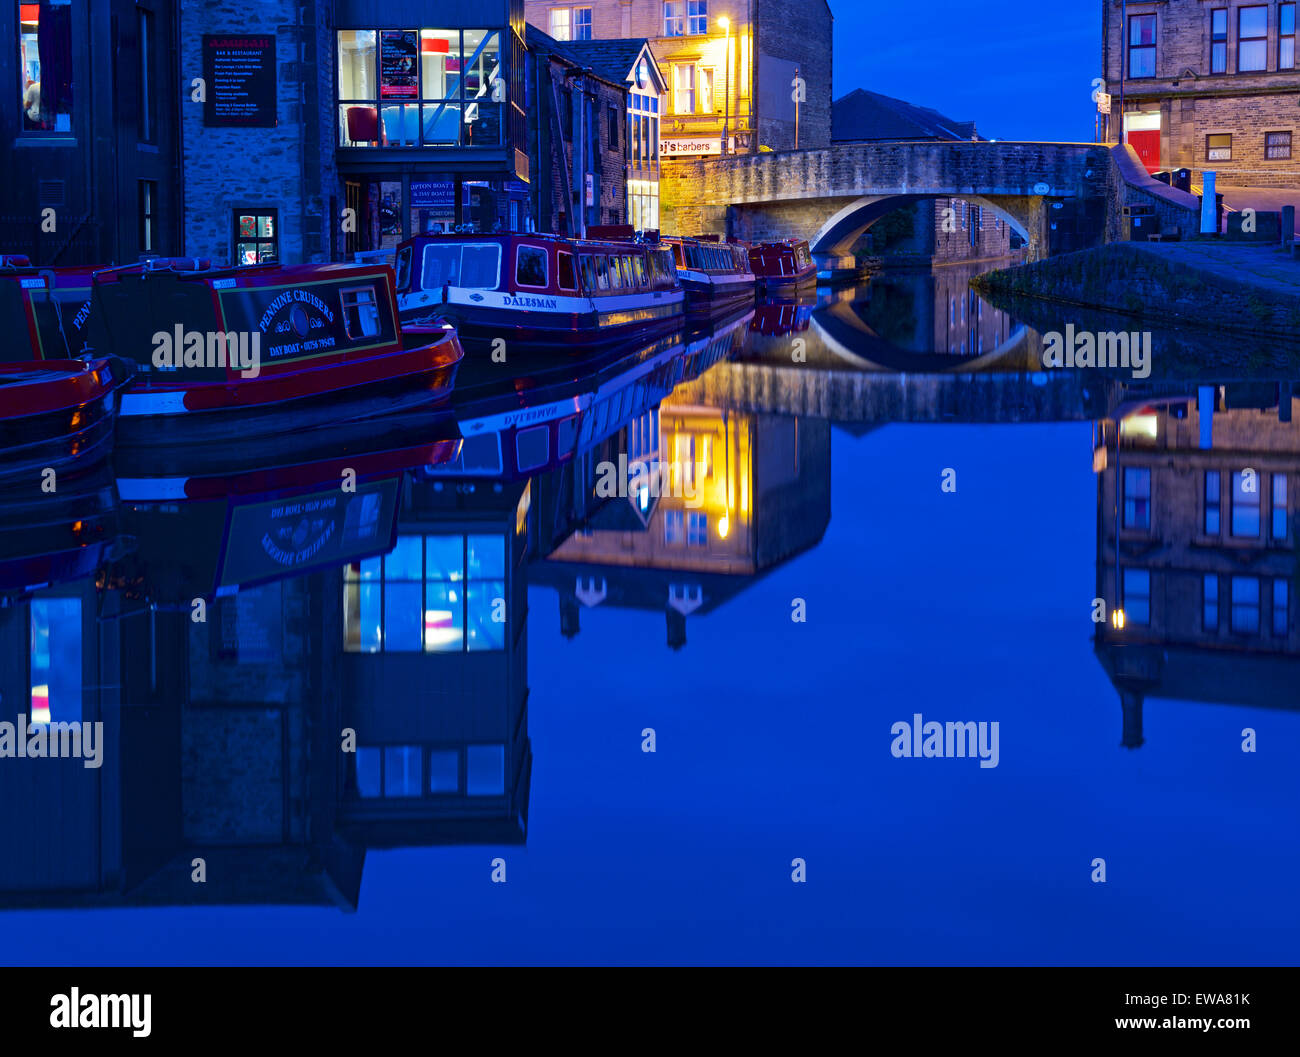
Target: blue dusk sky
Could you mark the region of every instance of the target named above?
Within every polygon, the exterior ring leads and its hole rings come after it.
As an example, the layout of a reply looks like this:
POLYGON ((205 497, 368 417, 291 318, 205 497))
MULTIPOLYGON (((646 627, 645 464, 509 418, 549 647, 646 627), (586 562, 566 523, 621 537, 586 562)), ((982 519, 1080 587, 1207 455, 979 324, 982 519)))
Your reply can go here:
POLYGON ((1044 5, 1015 0, 935 0, 923 6, 830 0, 834 21, 834 98, 860 87, 936 109, 955 120, 975 120, 979 133, 987 138, 1054 141, 1093 141, 1094 111, 1092 79, 1101 73, 1101 13, 1096 0, 1062 0, 1044 5))

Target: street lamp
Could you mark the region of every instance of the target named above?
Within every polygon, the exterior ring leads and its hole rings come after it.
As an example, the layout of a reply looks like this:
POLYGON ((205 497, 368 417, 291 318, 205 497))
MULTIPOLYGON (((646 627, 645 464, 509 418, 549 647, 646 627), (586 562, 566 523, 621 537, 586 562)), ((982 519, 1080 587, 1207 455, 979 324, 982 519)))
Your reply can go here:
POLYGON ((729 108, 731 77, 731 71, 729 37, 730 23, 729 18, 723 16, 718 19, 718 23, 724 30, 725 79, 724 96, 724 126, 722 142, 722 153, 729 153, 728 146, 729 120, 729 108))

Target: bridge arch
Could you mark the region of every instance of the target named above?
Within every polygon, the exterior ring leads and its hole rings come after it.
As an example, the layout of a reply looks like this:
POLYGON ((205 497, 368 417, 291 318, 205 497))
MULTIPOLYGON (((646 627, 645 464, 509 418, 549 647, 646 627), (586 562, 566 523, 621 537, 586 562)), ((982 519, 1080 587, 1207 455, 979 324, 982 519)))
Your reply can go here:
POLYGON ((1032 221, 1027 217, 1021 217, 995 199, 979 195, 964 194, 959 191, 910 194, 865 195, 843 207, 825 221, 809 242, 812 252, 826 257, 845 257, 851 253, 853 245, 864 232, 888 213, 916 201, 954 198, 982 207, 1003 220, 1029 245, 1037 242, 1031 233, 1032 221))

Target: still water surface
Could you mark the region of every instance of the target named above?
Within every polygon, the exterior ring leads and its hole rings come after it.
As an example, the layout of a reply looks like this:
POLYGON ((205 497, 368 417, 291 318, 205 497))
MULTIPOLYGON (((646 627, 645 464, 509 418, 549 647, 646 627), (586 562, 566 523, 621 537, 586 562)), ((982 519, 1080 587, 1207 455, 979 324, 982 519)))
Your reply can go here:
MULTIPOLYGON (((231 452, 187 492, 184 456, 125 459, 75 486, 41 532, 13 506, 0 534, 0 711, 104 723, 103 762, 0 759, 0 961, 8 963, 1293 963, 1299 944, 1296 751, 1300 748, 1300 635, 1296 628, 1300 405, 1294 380, 1270 369, 1180 368, 1137 383, 1121 373, 1037 371, 1038 331, 968 293, 969 269, 890 275, 802 306, 766 306, 735 325, 574 366, 556 360, 521 384, 470 363, 451 415, 333 437, 308 458, 231 452), (997 758, 897 758, 893 728, 918 722, 998 724, 997 758), (664 489, 601 486, 621 456, 682 466, 664 489), (83 563, 45 562, 51 586, 25 591, 39 556, 73 551, 83 563), (358 490, 341 499, 338 457, 357 469, 358 490), (466 435, 454 461, 432 438, 466 435)), ((1157 348, 1186 349, 1207 336, 1171 335, 1157 348)))

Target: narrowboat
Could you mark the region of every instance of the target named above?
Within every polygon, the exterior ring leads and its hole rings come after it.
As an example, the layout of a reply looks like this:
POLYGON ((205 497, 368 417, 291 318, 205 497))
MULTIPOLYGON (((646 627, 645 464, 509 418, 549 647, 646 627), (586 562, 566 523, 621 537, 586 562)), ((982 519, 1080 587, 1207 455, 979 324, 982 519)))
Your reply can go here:
POLYGON ((805 240, 787 239, 753 244, 749 247, 749 258, 760 293, 769 294, 789 294, 806 287, 815 287, 817 278, 817 267, 805 240))
POLYGON ((419 235, 399 245, 397 256, 398 303, 403 327, 418 332, 419 327, 446 321, 453 324, 463 339, 484 343, 505 340, 507 357, 512 341, 531 349, 579 351, 597 346, 648 341, 680 325, 686 301, 668 249, 655 243, 621 239, 583 240, 537 232, 484 235, 419 235))
POLYGON ((680 282, 686 294, 688 316, 717 318, 752 305, 755 291, 755 277, 749 263, 747 248, 739 244, 706 238, 666 237, 662 243, 671 248, 680 282))
POLYGON ((205 260, 162 258, 93 272, 90 343, 98 352, 126 359, 137 371, 120 402, 119 430, 125 443, 166 441, 203 442, 283 431, 286 412, 292 411, 298 428, 359 418, 448 399, 462 351, 454 329, 445 325, 405 336, 399 327, 392 269, 383 265, 258 265, 213 270, 205 260))
POLYGON ((17 490, 25 477, 32 493, 55 493, 61 473, 79 474, 104 458, 111 448, 114 426, 114 403, 128 377, 123 364, 101 358, 90 360, 39 360, 0 364, 0 480, 17 490))
POLYGON ((67 360, 94 355, 87 339, 92 269, 86 268, 34 268, 27 257, 18 255, 0 255, 0 323, 6 342, 0 349, 0 361, 11 361, 52 359, 67 360))

